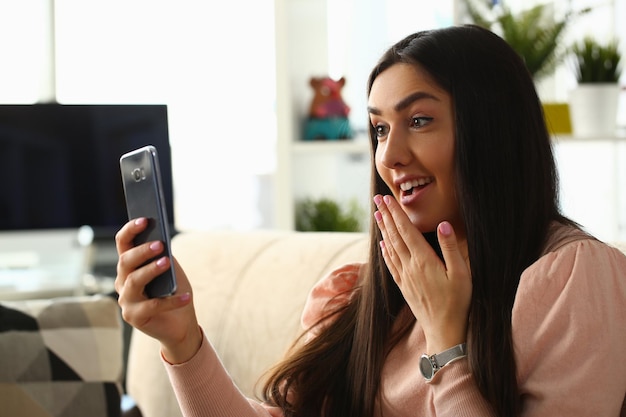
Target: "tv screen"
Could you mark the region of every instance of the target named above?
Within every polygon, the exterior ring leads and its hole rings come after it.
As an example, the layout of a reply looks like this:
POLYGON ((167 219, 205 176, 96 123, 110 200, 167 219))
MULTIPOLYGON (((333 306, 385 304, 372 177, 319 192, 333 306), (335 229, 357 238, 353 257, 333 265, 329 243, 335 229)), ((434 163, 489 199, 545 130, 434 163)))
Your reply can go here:
POLYGON ((35 104, 31 105, 0 105, 0 230, 23 230, 71 228, 87 225, 93 227, 96 237, 111 238, 127 218, 118 159, 124 153, 148 144, 154 145, 158 151, 169 221, 174 231, 173 196, 171 162, 166 105, 88 105, 35 104))

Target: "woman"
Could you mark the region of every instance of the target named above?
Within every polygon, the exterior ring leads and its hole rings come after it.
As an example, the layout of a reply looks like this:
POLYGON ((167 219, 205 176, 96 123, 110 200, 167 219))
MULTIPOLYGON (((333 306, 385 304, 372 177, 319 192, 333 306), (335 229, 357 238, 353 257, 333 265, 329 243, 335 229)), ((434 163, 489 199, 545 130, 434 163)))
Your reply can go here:
POLYGON ((302 317, 308 331, 286 359, 272 370, 265 387, 265 401, 261 403, 241 397, 196 323, 190 287, 179 266, 179 295, 165 299, 146 300, 142 287, 170 263, 167 258, 139 267, 163 248, 159 242, 132 248, 132 238, 146 226, 143 219, 127 223, 116 236, 120 258, 116 283, 125 320, 159 340, 168 371, 185 415, 246 416, 554 416, 626 416, 622 408, 626 391, 626 364, 619 359, 626 346, 626 256, 589 236, 558 212, 557 177, 549 138, 533 82, 517 54, 502 39, 479 27, 465 26, 413 34, 389 49, 372 72, 368 84, 368 106, 373 154, 372 189, 376 207, 371 226, 370 262, 365 266, 349 265, 334 272, 314 288, 302 317))

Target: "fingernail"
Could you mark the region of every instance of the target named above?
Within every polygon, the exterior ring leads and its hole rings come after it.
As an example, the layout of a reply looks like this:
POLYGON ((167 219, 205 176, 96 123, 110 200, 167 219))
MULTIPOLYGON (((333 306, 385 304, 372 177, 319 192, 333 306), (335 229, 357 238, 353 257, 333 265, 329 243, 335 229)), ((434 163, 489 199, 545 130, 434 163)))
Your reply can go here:
POLYGON ((156 265, 159 267, 164 267, 167 261, 167 258, 165 257, 163 257, 158 260, 157 259, 156 265))
POLYGON ((144 224, 142 223, 146 220, 143 218, 137 218, 134 223, 135 225, 139 225, 144 224))
POLYGON ((445 221, 439 224, 439 230, 442 235, 446 236, 450 236, 452 232, 452 228, 449 222, 445 221))
POLYGON ((380 206, 380 205, 382 201, 382 197, 380 195, 376 195, 373 200, 377 207, 380 206))
POLYGON ((382 215, 379 211, 375 211, 377 212, 374 212, 374 216, 376 221, 379 222, 383 221, 382 220, 382 215))
POLYGON ((381 249, 384 250, 386 247, 384 240, 381 240, 379 243, 381 249))
POLYGON ((386 203, 384 204, 389 204, 391 197, 389 195, 385 195, 383 198, 383 201, 386 203))
POLYGON ((149 247, 151 250, 156 251, 160 249, 160 242, 156 241, 154 242, 152 242, 149 247))
POLYGON ((182 302, 186 302, 190 300, 191 299, 191 295, 188 291, 180 296, 180 301, 182 302))

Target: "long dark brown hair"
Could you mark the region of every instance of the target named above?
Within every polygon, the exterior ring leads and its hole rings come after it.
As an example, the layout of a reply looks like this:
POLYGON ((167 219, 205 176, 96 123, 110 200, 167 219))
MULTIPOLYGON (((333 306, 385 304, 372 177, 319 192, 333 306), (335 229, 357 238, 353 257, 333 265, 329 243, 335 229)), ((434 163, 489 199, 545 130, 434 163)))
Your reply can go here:
MULTIPOLYGON (((395 63, 419 65, 452 97, 455 120, 455 162, 456 190, 466 232, 473 287, 469 318, 468 350, 470 367, 481 393, 490 403, 498 416, 514 416, 519 414, 520 407, 511 331, 512 309, 521 273, 541 255, 550 222, 571 223, 559 213, 557 196, 558 182, 550 139, 533 81, 520 57, 499 37, 487 30, 473 26, 459 26, 412 34, 390 48, 372 71, 368 83, 368 94, 377 76, 395 63)), ((412 323, 408 322, 392 335, 392 327, 406 303, 383 261, 379 246, 382 236, 372 219, 369 264, 349 303, 334 313, 333 321, 311 342, 298 345, 286 359, 274 369, 266 383, 264 393, 265 400, 284 409, 286 416, 314 417, 348 416, 369 417, 374 415, 383 364, 389 351, 406 333, 412 323)), ((376 171, 372 157, 372 195, 391 193, 376 171)), ((377 147, 376 133, 370 128, 372 155, 377 147)))

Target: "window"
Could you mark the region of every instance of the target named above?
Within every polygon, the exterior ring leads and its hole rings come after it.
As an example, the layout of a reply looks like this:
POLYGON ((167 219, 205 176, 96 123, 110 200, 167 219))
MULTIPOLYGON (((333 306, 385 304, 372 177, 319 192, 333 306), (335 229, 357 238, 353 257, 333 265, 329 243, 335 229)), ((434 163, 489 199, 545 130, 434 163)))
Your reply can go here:
MULTIPOLYGON (((197 0, 57 0, 50 3, 55 5, 55 44, 56 100, 64 104, 111 103, 167 104, 172 155, 177 224, 178 228, 252 228, 263 221, 258 210, 258 176, 273 172, 275 165, 276 128, 274 109, 275 95, 274 4, 272 0, 244 0, 216 3, 197 0)), ((46 49, 50 39, 46 26, 50 22, 45 2, 33 0, 0 0, 0 53, 4 54, 0 85, 0 101, 7 103, 37 102, 50 71, 46 49)))

